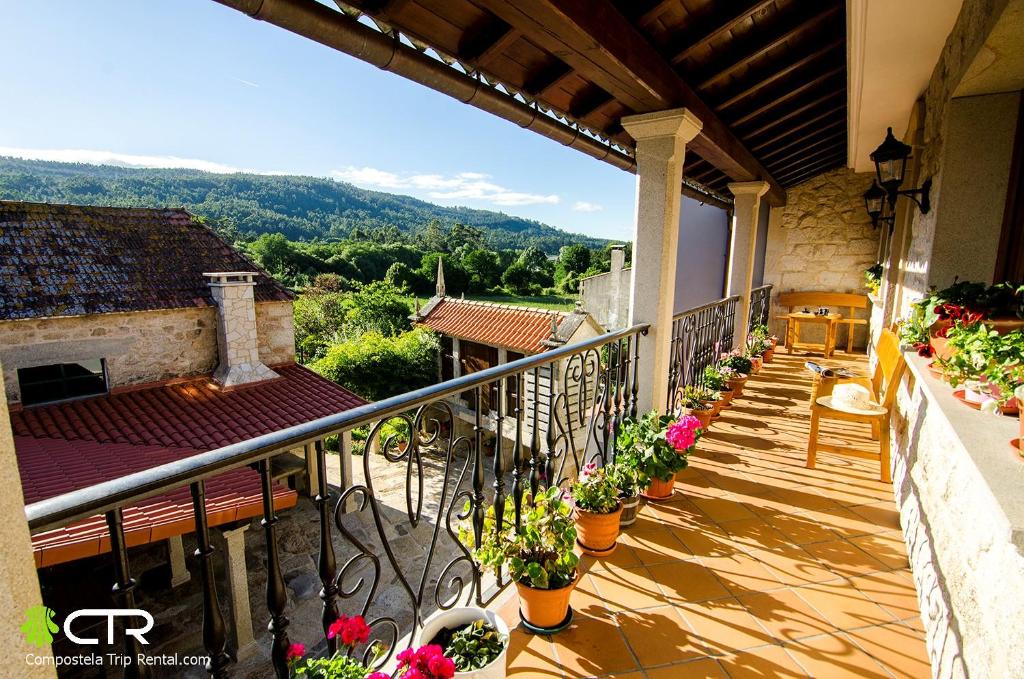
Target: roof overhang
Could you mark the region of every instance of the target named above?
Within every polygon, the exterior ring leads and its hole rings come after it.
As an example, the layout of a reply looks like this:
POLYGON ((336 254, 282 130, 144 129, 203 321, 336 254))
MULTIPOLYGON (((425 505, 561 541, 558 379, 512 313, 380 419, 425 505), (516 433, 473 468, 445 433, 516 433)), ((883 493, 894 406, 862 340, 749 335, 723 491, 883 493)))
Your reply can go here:
POLYGON ((902 137, 910 120, 912 108, 927 86, 942 50, 960 12, 963 0, 848 0, 847 12, 848 89, 848 163, 856 172, 870 171, 874 168, 869 156, 885 137, 887 127, 892 127, 897 137, 902 137))

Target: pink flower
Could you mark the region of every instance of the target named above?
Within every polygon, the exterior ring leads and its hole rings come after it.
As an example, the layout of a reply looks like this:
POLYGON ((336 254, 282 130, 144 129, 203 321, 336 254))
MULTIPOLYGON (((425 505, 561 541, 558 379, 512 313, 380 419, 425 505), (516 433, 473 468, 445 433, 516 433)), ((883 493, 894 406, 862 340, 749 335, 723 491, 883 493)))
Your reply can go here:
POLYGON ((407 670, 401 675, 400 679, 429 679, 419 669, 411 668, 407 670))
POLYGON ((285 658, 287 663, 291 664, 291 663, 301 659, 305 653, 305 648, 303 644, 299 643, 294 643, 288 647, 285 658))
POLYGON ((386 674, 382 672, 375 672, 371 674, 365 679, 391 679, 390 675, 386 674))
POLYGON ((666 433, 666 439, 671 446, 677 451, 682 452, 691 448, 696 442, 697 433, 701 430, 700 422, 695 416, 687 415, 670 425, 666 433))
POLYGON ((454 677, 455 669, 455 665, 452 660, 442 655, 437 655, 430 658, 427 664, 428 669, 435 679, 450 679, 454 677))
POLYGON ((415 651, 411 648, 407 648, 396 655, 396 659, 400 668, 405 667, 411 664, 415 657, 415 651))

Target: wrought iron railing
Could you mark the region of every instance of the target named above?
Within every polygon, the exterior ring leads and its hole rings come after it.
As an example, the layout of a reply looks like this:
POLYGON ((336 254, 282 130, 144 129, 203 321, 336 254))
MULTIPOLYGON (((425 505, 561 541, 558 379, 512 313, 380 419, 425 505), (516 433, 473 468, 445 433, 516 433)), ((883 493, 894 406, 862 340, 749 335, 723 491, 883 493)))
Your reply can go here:
POLYGON ((749 321, 749 326, 752 327, 756 325, 767 325, 769 320, 771 301, 772 285, 768 284, 752 289, 750 296, 749 321))
MULTIPOLYGON (((470 553, 481 542, 486 507, 493 504, 497 513, 512 512, 518 527, 526 495, 573 476, 584 462, 612 460, 616 430, 624 418, 637 414, 639 335, 647 333, 647 325, 638 325, 249 440, 31 504, 25 510, 33 533, 54 529, 102 513, 107 519, 114 570, 113 596, 118 607, 135 609, 135 590, 124 533, 123 509, 141 500, 186 486, 191 490, 203 603, 203 640, 211 677, 227 677, 232 660, 227 653, 227 627, 220 608, 205 497, 206 480, 229 470, 249 465, 258 471, 262 484, 267 603, 273 672, 280 678, 288 675, 285 657, 289 645, 286 589, 278 551, 270 458, 312 442, 315 450, 319 536, 318 567, 324 638, 329 653, 338 649, 325 632, 339 616, 339 599, 355 602, 344 613, 363 615, 385 650, 379 666, 391 660, 399 643, 411 642, 429 612, 468 600, 484 606, 509 582, 506 576, 486 580, 470 553), (333 491, 328 484, 328 456, 324 438, 362 426, 371 427, 362 458, 363 480, 333 491), (506 398, 495 399, 495 415, 476 412, 470 434, 458 436, 452 399, 469 390, 479 395, 496 383, 512 396, 510 413, 506 398), (430 545, 412 561, 397 558, 390 543, 385 510, 414 529, 426 522, 430 545), (408 605, 399 607, 412 618, 400 623, 393 612, 371 613, 385 567, 392 570, 408 605), (389 465, 405 477, 403 508, 386 506, 373 485, 389 465), (497 435, 492 460, 485 460, 484 431, 507 432, 507 420, 515 422, 511 439, 497 435), (407 425, 408 440, 381 433, 388 422, 407 425), (357 535, 350 521, 363 516, 367 532, 357 535), (466 526, 473 544, 462 543, 456 526, 466 526), (434 476, 426 483, 425 465, 433 461, 434 476)), ((132 659, 144 652, 134 636, 125 635, 125 650, 132 659)), ((135 663, 126 668, 127 676, 148 676, 147 665, 135 663)))
POLYGON ((719 358, 720 354, 731 350, 734 337, 736 308, 740 297, 733 296, 684 311, 673 318, 669 380, 669 403, 672 411, 678 408, 684 386, 703 383, 705 368, 719 358))

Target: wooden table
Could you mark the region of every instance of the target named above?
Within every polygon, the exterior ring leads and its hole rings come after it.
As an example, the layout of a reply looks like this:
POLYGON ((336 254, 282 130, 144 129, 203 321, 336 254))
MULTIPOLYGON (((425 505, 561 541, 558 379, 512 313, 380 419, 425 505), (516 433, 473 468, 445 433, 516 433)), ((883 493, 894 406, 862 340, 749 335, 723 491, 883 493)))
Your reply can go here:
POLYGON ((787 322, 786 344, 787 352, 791 352, 796 348, 821 351, 827 359, 834 355, 838 323, 843 318, 841 314, 835 313, 829 313, 826 317, 807 312, 796 312, 786 315, 787 322), (825 344, 801 343, 799 335, 799 329, 801 324, 819 324, 825 326, 825 344))

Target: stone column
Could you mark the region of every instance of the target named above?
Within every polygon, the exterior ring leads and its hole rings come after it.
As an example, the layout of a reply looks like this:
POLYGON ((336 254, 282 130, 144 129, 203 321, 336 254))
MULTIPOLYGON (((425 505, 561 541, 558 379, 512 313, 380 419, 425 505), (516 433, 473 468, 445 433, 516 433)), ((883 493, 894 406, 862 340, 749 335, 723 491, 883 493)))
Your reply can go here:
POLYGON ((639 381, 638 408, 641 413, 655 408, 662 413, 666 411, 679 224, 682 172, 686 144, 700 132, 703 124, 687 109, 681 108, 625 117, 621 121, 625 129, 636 141, 637 179, 632 279, 630 294, 629 324, 648 323, 652 326, 647 335, 640 338, 638 374, 639 381))
POLYGON ((749 329, 750 300, 758 223, 760 200, 769 188, 768 183, 760 181, 727 184, 734 197, 734 208, 727 278, 728 283, 727 296, 739 295, 740 299, 736 308, 733 348, 740 348, 744 346, 749 329))
POLYGON ((257 650, 253 632, 252 619, 249 600, 248 577, 245 556, 245 535, 248 525, 244 524, 232 530, 222 530, 215 533, 219 538, 219 548, 225 555, 229 589, 229 602, 231 617, 230 631, 237 653, 238 660, 242 660, 257 650))
POLYGON ((191 577, 186 565, 183 544, 183 539, 181 535, 177 535, 167 539, 168 547, 170 574, 170 587, 175 588, 190 581, 191 577))
POLYGON ((452 337, 452 359, 453 363, 452 370, 453 378, 461 377, 461 354, 460 339, 452 337))
POLYGON ((311 442, 304 445, 304 454, 307 473, 307 487, 306 492, 309 497, 314 498, 318 495, 319 481, 319 473, 317 467, 315 445, 311 442))
POLYGON ((56 678, 55 666, 25 662, 28 656, 51 656, 51 645, 36 646, 29 643, 19 629, 42 603, 38 577, 33 556, 30 534, 25 518, 25 505, 15 450, 3 380, 3 370, 0 366, 0 482, 5 491, 0 495, 0 508, 9 519, 0 523, 0 538, 3 548, 0 552, 0 608, 5 611, 8 620, 1 635, 6 655, 5 665, 12 676, 38 678, 56 678))

